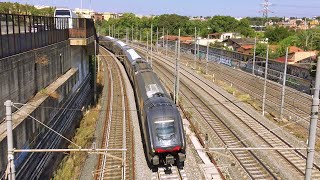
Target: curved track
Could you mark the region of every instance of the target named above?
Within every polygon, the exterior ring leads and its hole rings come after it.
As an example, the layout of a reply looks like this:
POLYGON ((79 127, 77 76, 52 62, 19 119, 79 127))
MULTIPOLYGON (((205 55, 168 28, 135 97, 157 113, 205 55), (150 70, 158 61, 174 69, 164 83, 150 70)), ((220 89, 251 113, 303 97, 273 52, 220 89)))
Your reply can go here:
POLYGON ((132 145, 133 141, 132 130, 130 121, 130 117, 128 113, 128 106, 125 85, 123 75, 120 70, 119 66, 119 62, 116 62, 115 58, 110 58, 111 54, 104 49, 105 48, 100 47, 100 51, 102 55, 102 59, 106 62, 108 68, 109 74, 109 81, 107 88, 109 88, 108 96, 109 98, 109 105, 107 105, 106 112, 107 113, 104 128, 103 134, 102 148, 115 149, 126 149, 126 151, 117 151, 107 152, 107 154, 100 155, 97 169, 95 179, 134 179, 133 172, 133 150, 132 145))

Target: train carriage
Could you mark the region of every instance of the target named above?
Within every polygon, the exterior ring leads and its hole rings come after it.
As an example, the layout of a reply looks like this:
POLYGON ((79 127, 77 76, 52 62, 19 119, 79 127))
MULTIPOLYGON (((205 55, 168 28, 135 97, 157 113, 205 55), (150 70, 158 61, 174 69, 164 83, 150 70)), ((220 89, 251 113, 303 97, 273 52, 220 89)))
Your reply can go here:
POLYGON ((104 46, 120 57, 123 57, 122 61, 129 77, 133 85, 137 101, 138 113, 140 119, 143 137, 144 137, 147 160, 152 167, 156 167, 161 164, 170 165, 177 164, 181 169, 184 165, 184 162, 186 158, 186 147, 185 138, 181 116, 176 106, 170 98, 170 97, 161 83, 157 75, 153 71, 149 63, 147 62, 136 53, 135 50, 120 41, 114 41, 112 48, 104 46))
POLYGON ((114 53, 113 48, 114 43, 117 41, 115 38, 108 36, 104 36, 106 37, 99 37, 99 43, 105 47, 110 51, 114 53))
POLYGON ((157 76, 151 69, 148 70, 140 71, 136 74, 135 83, 136 92, 139 105, 141 121, 146 147, 147 158, 151 165, 155 166, 159 165, 162 161, 166 164, 174 164, 175 162, 180 166, 182 166, 185 159, 185 142, 182 121, 178 110, 175 104, 170 99, 168 94, 160 82, 157 76))
POLYGON ((118 59, 122 62, 124 61, 125 57, 124 58, 125 52, 126 50, 131 49, 128 45, 121 41, 115 41, 113 47, 114 54, 116 55, 118 59))

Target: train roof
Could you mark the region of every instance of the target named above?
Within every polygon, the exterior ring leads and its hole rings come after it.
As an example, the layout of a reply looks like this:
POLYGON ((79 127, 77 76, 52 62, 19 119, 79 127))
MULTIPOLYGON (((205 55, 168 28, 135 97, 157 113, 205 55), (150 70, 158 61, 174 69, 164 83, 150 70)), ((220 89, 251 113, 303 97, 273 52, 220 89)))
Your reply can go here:
POLYGON ((140 89, 146 91, 142 94, 145 94, 145 100, 150 98, 154 96, 156 94, 164 94, 166 97, 167 93, 164 88, 156 74, 151 70, 148 71, 138 71, 139 81, 139 83, 140 89))
POLYGON ((126 50, 129 55, 130 55, 132 60, 134 61, 138 59, 141 59, 141 56, 133 49, 130 49, 126 50))
POLYGON ((119 40, 115 42, 117 43, 115 44, 117 44, 122 47, 126 46, 128 45, 123 42, 119 40))
POLYGON ((108 39, 114 40, 116 38, 114 38, 110 36, 104 36, 108 39))

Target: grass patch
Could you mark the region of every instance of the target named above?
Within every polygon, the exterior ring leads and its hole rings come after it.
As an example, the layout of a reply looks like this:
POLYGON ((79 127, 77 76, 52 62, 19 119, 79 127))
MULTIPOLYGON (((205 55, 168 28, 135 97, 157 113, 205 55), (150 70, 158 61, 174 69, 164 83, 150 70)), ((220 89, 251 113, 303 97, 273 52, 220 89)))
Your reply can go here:
POLYGON ((240 101, 248 103, 250 100, 251 102, 251 98, 249 94, 239 94, 237 97, 240 101))
POLYGON ((229 86, 225 86, 224 88, 228 93, 232 94, 236 91, 234 87, 229 86))
MULTIPOLYGON (((85 162, 87 155, 87 153, 83 152, 71 152, 71 153, 64 157, 64 158, 60 164, 58 170, 54 173, 54 177, 53 179, 61 180, 70 179, 78 179, 80 175, 82 166, 85 162)), ((75 137, 71 140, 83 148, 87 147, 91 149, 91 144, 93 141, 94 134, 95 130, 96 121, 98 116, 98 110, 99 109, 96 108, 89 110, 89 114, 88 112, 81 121, 80 126, 76 131, 75 137)), ((70 148, 77 148, 77 147, 71 144, 67 147, 70 148)))

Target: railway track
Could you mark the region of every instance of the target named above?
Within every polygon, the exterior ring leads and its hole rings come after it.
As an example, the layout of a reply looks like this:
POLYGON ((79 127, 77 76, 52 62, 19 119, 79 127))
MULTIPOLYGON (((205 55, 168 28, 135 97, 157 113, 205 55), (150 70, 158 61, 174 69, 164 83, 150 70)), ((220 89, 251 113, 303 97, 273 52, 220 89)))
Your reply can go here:
MULTIPOLYGON (((224 65, 213 62, 208 62, 208 72, 213 72, 216 79, 221 80, 234 86, 238 89, 244 92, 249 94, 257 100, 262 102, 263 88, 263 79, 257 76, 252 76, 252 74, 245 72, 241 70, 235 70, 231 68, 224 65)), ((311 96, 293 89, 287 87, 286 91, 284 109, 284 116, 288 119, 296 121, 301 126, 306 129, 310 128, 309 127, 309 120, 311 109, 311 96)), ((280 116, 282 86, 274 82, 268 81, 267 83, 266 106, 266 110, 270 112, 274 115, 280 116)), ((189 54, 183 54, 181 62, 193 64, 194 60, 193 57, 187 56, 189 54)), ((197 66, 204 70, 205 68, 205 60, 201 61, 202 62, 197 62, 197 66)), ((168 50, 168 54, 173 55, 173 52, 169 51, 168 50)), ((318 138, 320 135, 320 133, 318 133, 318 138)), ((320 127, 320 125, 317 126, 320 127)))
POLYGON ((111 54, 104 49, 105 48, 100 47, 100 51, 103 56, 101 57, 107 65, 109 74, 109 80, 107 88, 109 88, 108 96, 109 98, 109 103, 106 108, 106 114, 107 112, 103 133, 102 148, 115 149, 126 149, 126 151, 117 151, 107 152, 99 157, 98 167, 95 173, 95 179, 134 179, 133 154, 133 146, 132 125, 130 121, 130 117, 128 107, 126 92, 125 88, 126 84, 124 83, 123 74, 120 70, 119 66, 119 62, 114 58, 109 57, 111 54))
MULTIPOLYGON (((257 118, 252 116, 242 109, 237 103, 230 101, 227 97, 216 90, 203 80, 193 75, 189 72, 184 69, 181 73, 185 77, 183 81, 188 81, 189 87, 198 87, 192 90, 194 91, 195 89, 198 94, 205 94, 206 97, 201 99, 207 99, 214 100, 220 110, 224 109, 223 111, 230 113, 233 116, 229 116, 233 119, 233 124, 237 123, 237 125, 246 130, 246 134, 250 137, 254 137, 253 139, 260 143, 259 146, 274 147, 293 147, 283 139, 273 132, 267 127, 261 123, 259 121, 257 118)), ((280 162, 283 167, 285 166, 291 172, 291 176, 287 172, 286 177, 298 178, 297 177, 303 178, 305 165, 305 155, 298 151, 292 151, 282 150, 280 151, 273 151, 268 155, 271 155, 280 162)), ((315 169, 313 173, 315 179, 320 178, 319 166, 315 165, 315 169)), ((235 146, 243 142, 250 143, 249 140, 251 139, 248 139, 244 141, 237 141, 231 140, 228 142, 235 146)), ((211 113, 214 114, 216 113, 211 106, 207 109, 211 109, 211 113)), ((207 113, 199 111, 203 116, 207 116, 207 113)), ((196 96, 193 100, 202 98, 196 96)), ((164 61, 160 58, 156 58, 160 61, 164 61)), ((170 68, 173 69, 173 65, 171 63, 170 68)), ((172 62, 166 61, 167 65, 172 62)), ((212 126, 217 126, 217 124, 212 124, 212 126)), ((254 172, 254 167, 250 169, 254 172)), ((261 173, 257 173, 260 178, 261 173)), ((165 62, 162 62, 164 66, 165 62)), ((220 133, 217 130, 216 133, 220 133)), ((261 176, 262 178, 266 177, 261 176)), ((194 106, 196 107, 200 105, 194 106)), ((247 170, 248 173, 248 167, 247 170)))
POLYGON ((172 166, 172 167, 168 169, 164 167, 162 167, 158 168, 158 171, 153 173, 152 176, 151 180, 187 180, 187 177, 185 171, 183 170, 178 169, 176 166, 172 166))

